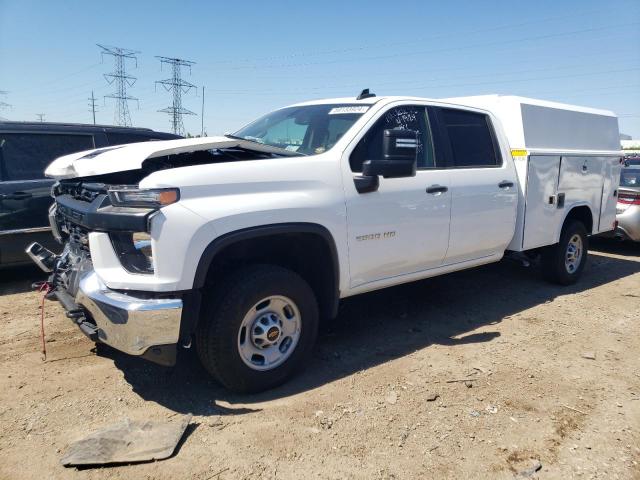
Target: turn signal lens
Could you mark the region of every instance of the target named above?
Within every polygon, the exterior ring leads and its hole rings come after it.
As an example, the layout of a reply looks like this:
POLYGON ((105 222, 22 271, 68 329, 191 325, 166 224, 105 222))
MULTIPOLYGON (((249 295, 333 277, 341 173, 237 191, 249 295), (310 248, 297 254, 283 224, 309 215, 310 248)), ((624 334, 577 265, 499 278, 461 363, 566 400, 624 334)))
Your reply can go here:
POLYGON ((180 197, 179 190, 174 188, 166 189, 119 189, 115 188, 108 191, 112 205, 116 206, 131 207, 160 207, 172 204, 178 201, 180 197))

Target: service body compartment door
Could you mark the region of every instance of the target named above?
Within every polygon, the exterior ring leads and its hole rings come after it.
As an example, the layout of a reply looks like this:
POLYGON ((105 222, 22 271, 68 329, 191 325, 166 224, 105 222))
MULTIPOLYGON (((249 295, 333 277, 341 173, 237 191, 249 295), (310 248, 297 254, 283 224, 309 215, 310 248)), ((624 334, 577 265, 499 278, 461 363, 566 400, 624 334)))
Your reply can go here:
MULTIPOLYGON (((607 157, 583 156, 562 156, 561 160, 560 175, 558 187, 558 193, 564 196, 564 206, 565 210, 579 204, 586 205, 590 207, 593 214, 593 231, 597 231, 602 199, 603 181, 603 161, 607 157)), ((587 232, 590 234, 594 232, 587 232)))
POLYGON ((603 160, 603 178, 604 180, 602 192, 602 199, 599 224, 597 228, 597 232, 605 232, 613 229, 616 218, 617 192, 619 185, 622 166, 619 157, 610 157, 603 160))
POLYGON ((561 157, 549 155, 531 155, 528 162, 524 230, 523 249, 527 250, 555 243, 555 233, 562 216, 557 204, 557 189, 561 157))

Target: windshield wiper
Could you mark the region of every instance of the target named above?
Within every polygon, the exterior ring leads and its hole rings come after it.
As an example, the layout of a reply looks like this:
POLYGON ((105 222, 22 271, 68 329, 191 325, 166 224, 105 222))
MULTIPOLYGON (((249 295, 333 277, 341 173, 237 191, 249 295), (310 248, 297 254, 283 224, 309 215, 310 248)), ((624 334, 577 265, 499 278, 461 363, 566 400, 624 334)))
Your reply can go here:
POLYGON ((258 141, 231 134, 225 134, 224 136, 228 138, 245 141, 261 145, 280 150, 283 155, 290 156, 307 156, 307 154, 300 152, 289 150, 285 148, 280 147, 272 145, 267 143, 263 143, 258 141))

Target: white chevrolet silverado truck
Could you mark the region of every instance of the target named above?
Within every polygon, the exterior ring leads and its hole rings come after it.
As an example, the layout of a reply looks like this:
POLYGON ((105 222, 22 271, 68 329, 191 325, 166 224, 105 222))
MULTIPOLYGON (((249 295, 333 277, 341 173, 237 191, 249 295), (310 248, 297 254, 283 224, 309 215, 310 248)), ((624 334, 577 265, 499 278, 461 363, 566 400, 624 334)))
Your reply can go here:
POLYGON ((49 273, 50 298, 59 300, 69 316, 90 339, 165 365, 174 365, 178 346, 189 347, 193 341, 204 367, 229 389, 244 392, 261 391, 283 382, 308 361, 321 319, 336 317, 340 299, 369 291, 499 261, 507 254, 526 262, 537 260, 547 278, 562 285, 576 282, 587 260, 588 236, 614 229, 621 157, 616 116, 610 112, 517 97, 495 95, 437 100, 403 97, 377 97, 365 90, 356 98, 329 99, 298 104, 269 113, 234 134, 216 137, 147 142, 81 152, 56 159, 45 172, 56 180, 50 217, 53 234, 65 247, 58 257, 35 243, 27 249, 33 260, 49 273))

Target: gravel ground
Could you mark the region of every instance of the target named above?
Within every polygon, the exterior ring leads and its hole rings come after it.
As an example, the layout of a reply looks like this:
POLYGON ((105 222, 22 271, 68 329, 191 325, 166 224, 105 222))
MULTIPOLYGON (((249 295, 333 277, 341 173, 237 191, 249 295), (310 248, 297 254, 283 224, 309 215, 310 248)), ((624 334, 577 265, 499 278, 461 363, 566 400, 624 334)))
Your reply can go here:
POLYGON ((28 291, 29 284, 40 276, 33 270, 0 270, 0 479, 227 479, 304 478, 351 479, 481 478, 640 478, 640 246, 597 241, 581 283, 563 288, 544 283, 536 271, 506 262, 356 297, 343 303, 339 318, 324 328, 312 363, 302 375, 280 388, 255 396, 231 395, 207 377, 191 350, 182 351, 175 368, 163 368, 103 347, 97 349, 72 325, 54 301, 44 304, 48 358, 44 363, 39 352, 39 295, 28 291), (80 470, 64 468, 58 463, 68 444, 90 431, 124 418, 174 421, 186 412, 194 415, 176 454, 168 460, 144 464, 80 470))

